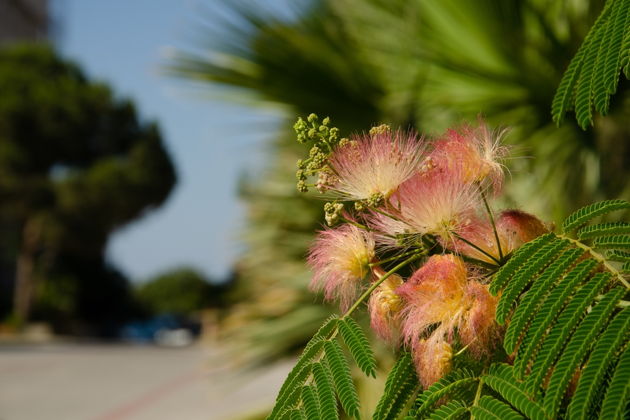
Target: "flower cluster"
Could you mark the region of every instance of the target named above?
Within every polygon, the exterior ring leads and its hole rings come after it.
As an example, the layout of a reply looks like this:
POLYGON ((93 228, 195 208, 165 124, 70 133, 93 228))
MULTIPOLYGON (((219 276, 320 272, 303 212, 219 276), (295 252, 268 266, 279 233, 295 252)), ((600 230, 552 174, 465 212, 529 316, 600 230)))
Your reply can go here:
POLYGON ((324 205, 328 225, 342 224, 321 231, 311 248, 308 259, 313 272, 312 288, 323 291, 325 299, 339 302, 343 311, 351 312, 367 300, 372 329, 378 336, 393 346, 406 346, 412 353, 421 382, 427 387, 448 372, 458 354, 479 358, 490 355, 501 332, 494 320, 497 298, 488 292, 489 276, 521 245, 548 231, 548 227, 534 216, 519 210, 492 211, 488 199, 500 194, 504 179, 503 160, 508 150, 500 144, 500 134, 494 133, 481 120, 475 128, 468 125, 449 130, 439 138, 428 140, 411 131, 395 131, 384 125, 374 128, 368 133, 340 139, 338 130, 330 127, 328 117, 320 125, 316 116, 312 115, 305 121, 300 119, 295 127, 300 142, 314 141, 309 157, 298 163, 299 190, 308 190, 307 179, 317 179, 312 186, 333 200, 324 205))

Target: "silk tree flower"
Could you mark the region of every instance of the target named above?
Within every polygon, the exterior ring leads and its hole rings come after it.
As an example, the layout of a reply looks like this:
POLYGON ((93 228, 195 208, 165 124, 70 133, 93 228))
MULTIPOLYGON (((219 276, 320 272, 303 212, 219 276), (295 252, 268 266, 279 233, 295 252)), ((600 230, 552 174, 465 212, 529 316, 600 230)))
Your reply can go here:
POLYGON ((320 232, 309 252, 308 262, 313 272, 313 276, 310 287, 315 290, 323 290, 326 300, 339 300, 342 310, 346 310, 357 297, 364 284, 363 280, 371 273, 370 264, 375 256, 375 245, 373 235, 350 224, 346 224, 334 229, 326 229, 320 232))
POLYGON ((498 333, 498 326, 494 320, 495 316, 496 308, 499 298, 491 295, 488 290, 488 286, 475 281, 470 281, 467 286, 465 293, 470 306, 467 313, 459 327, 458 331, 462 344, 468 346, 474 356, 479 357, 489 352, 498 333))
POLYGON ((420 339, 412 349, 412 355, 420 381, 425 389, 440 379, 450 371, 452 366, 453 351, 452 346, 445 340, 445 332, 440 327, 427 339, 420 339))
POLYGON ((397 209, 397 214, 402 221, 408 225, 413 233, 438 235, 443 238, 450 238, 463 227, 468 225, 476 210, 480 205, 480 195, 475 185, 463 183, 456 174, 433 171, 426 173, 419 173, 401 185, 398 191, 392 199, 392 206, 397 209))
MULTIPOLYGON (((396 293, 396 289, 402 285, 403 281, 401 277, 394 274, 383 281, 372 293, 368 302, 368 307, 370 315, 370 324, 372 329, 381 339, 394 345, 398 343, 399 329, 399 319, 398 314, 402 308, 402 298, 396 293)), ((380 270, 375 274, 379 278, 384 275, 384 271, 380 270)))
MULTIPOLYGON (((501 212, 495 221, 495 225, 501 246, 501 251, 504 256, 509 254, 524 244, 549 231, 548 227, 536 217, 528 213, 518 210, 506 210, 501 212)), ((492 257, 496 259, 500 257, 492 225, 487 221, 475 219, 459 232, 460 236, 480 248, 483 252, 458 239, 451 244, 446 244, 462 254, 483 261, 493 263, 492 257)))
POLYGON ((399 185, 414 175, 419 169, 424 156, 425 146, 421 139, 415 134, 408 132, 382 130, 374 131, 372 135, 357 136, 345 145, 339 145, 329 158, 328 164, 337 177, 336 182, 330 188, 346 199, 353 200, 373 200, 376 196, 384 200, 396 191, 399 185))
POLYGON ((462 344, 469 348, 473 356, 480 357, 489 352, 497 332, 497 325, 494 320, 497 299, 489 294, 487 286, 469 278, 467 267, 461 258, 452 254, 433 255, 406 283, 399 287, 396 291, 403 299, 404 307, 401 312, 402 332, 405 343, 411 347, 418 374, 423 384, 427 387, 443 376, 449 370, 453 344, 457 333, 462 344))
POLYGON ((504 167, 500 162, 507 154, 508 148, 500 144, 502 133, 494 134, 481 119, 478 127, 463 126, 458 129, 451 129, 446 132, 443 137, 436 142, 434 150, 424 163, 424 170, 437 170, 443 172, 458 172, 464 182, 472 183, 485 181, 489 181, 495 192, 499 191, 504 179, 504 167))
POLYGON ((402 333, 406 343, 413 346, 419 337, 434 324, 441 324, 450 335, 465 311, 463 300, 467 282, 467 267, 461 258, 452 254, 432 255, 422 267, 417 270, 408 281, 399 287, 395 292, 404 299, 405 306, 401 313, 402 321, 402 333))

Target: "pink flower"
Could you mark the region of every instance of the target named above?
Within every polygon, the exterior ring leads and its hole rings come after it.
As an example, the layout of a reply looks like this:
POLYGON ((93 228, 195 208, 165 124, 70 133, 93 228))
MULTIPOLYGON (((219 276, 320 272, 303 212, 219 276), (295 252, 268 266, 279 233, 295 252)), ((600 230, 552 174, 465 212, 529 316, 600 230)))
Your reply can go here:
POLYGON ((371 272, 369 264, 374 258, 375 254, 373 236, 353 225, 347 224, 335 229, 327 229, 320 232, 311 248, 308 258, 308 262, 313 271, 313 277, 311 283, 311 288, 317 290, 323 290, 326 300, 339 300, 343 311, 347 309, 358 295, 363 285, 363 281, 371 272))
POLYGON ((356 137, 346 145, 338 147, 329 158, 329 165, 337 176, 336 183, 331 187, 346 199, 357 200, 366 200, 376 195, 386 198, 396 191, 399 185, 412 176, 418 171, 422 160, 425 147, 421 140, 414 133, 393 132, 386 130, 369 135, 365 135, 356 137))
POLYGON ((494 134, 480 119, 478 128, 473 128, 469 126, 463 126, 458 129, 448 130, 441 139, 437 141, 434 150, 425 164, 425 169, 435 169, 446 172, 456 172, 460 174, 464 182, 473 183, 488 180, 495 191, 499 191, 502 184, 504 176, 503 166, 500 162, 507 154, 508 149, 500 144, 501 134, 494 134))
POLYGON ((412 349, 412 355, 420 381, 425 389, 440 379, 451 370, 453 353, 451 345, 445 340, 443 332, 438 329, 427 339, 420 339, 412 349))
MULTIPOLYGON (((495 221, 497 231, 503 255, 507 255, 526 243, 549 231, 543 222, 531 214, 518 210, 506 210, 501 212, 495 221)), ((496 239, 490 222, 475 219, 459 232, 461 237, 474 244, 485 252, 483 252, 456 238, 453 243, 447 245, 466 256, 493 263, 492 257, 499 260, 499 253, 496 239)))
POLYGON ((412 232, 423 234, 433 234, 445 238, 449 238, 456 232, 469 223, 480 203, 480 197, 476 185, 462 183, 457 175, 435 171, 427 173, 420 173, 402 184, 396 194, 392 199, 392 206, 397 209, 397 213, 402 221, 407 224, 412 232))
POLYGON ((494 320, 497 298, 490 295, 485 285, 469 279, 466 265, 460 257, 450 254, 433 256, 404 284, 397 289, 397 293, 402 297, 405 305, 401 312, 402 322, 402 333, 406 343, 411 347, 419 377, 424 385, 428 386, 438 380, 449 370, 452 356, 452 347, 457 333, 462 344, 468 345, 473 356, 478 357, 489 352, 497 335, 497 325, 494 320))
POLYGON ((409 345, 414 346, 420 336, 435 324, 440 324, 450 336, 466 310, 463 300, 467 283, 467 269, 462 259, 452 254, 432 255, 423 266, 415 272, 411 278, 395 291, 404 299, 405 306, 401 313, 402 319, 402 332, 405 342, 409 345))
MULTIPOLYGON (((404 283, 399 275, 391 275, 372 292, 368 304, 371 323, 371 327, 380 338, 392 344, 396 344, 398 340, 399 321, 398 314, 402 308, 402 300, 395 290, 404 283)), ((381 278, 382 272, 376 275, 381 278)))
POLYGON ((468 312, 459 326, 458 331, 462 344, 467 345, 472 352, 473 355, 478 357, 489 352, 498 333, 498 326, 494 320, 495 316, 496 308, 499 298, 491 295, 488 290, 488 286, 474 281, 470 281, 466 289, 466 299, 469 306, 468 312))

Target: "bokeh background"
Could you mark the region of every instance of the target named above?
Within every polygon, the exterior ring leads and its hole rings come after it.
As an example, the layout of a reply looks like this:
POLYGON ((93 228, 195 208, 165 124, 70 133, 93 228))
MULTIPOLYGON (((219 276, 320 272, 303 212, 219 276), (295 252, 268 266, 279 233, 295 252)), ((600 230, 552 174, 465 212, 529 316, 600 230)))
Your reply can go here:
MULTIPOLYGON (((0 379, 0 418, 6 420, 62 418, 217 419, 264 416, 293 356, 332 310, 307 290, 309 275, 303 260, 309 243, 322 222, 321 200, 295 191, 295 162, 304 152, 293 139, 292 122, 312 112, 329 117, 346 135, 383 122, 435 136, 451 126, 483 117, 492 127, 509 128, 506 140, 514 151, 505 198, 497 206, 518 207, 555 222, 572 209, 598 199, 630 196, 630 99, 627 80, 622 79, 607 117, 596 117, 594 126, 584 132, 570 115, 559 128, 551 121, 550 104, 564 70, 603 6, 603 1, 499 0, 355 0, 191 1, 0 0, 0 379)), ((377 392, 383 381, 362 381, 359 392, 377 392)), ((381 366, 390 364, 385 347, 380 353, 381 366)))

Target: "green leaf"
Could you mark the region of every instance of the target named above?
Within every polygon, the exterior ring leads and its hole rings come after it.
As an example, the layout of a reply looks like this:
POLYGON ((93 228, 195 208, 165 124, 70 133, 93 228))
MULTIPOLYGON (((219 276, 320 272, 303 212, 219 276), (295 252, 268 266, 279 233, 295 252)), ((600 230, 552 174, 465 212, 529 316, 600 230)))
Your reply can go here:
POLYGON ((330 334, 338 327, 339 319, 338 315, 331 315, 322 325, 318 330, 313 337, 313 339, 317 338, 321 338, 325 339, 329 338, 330 334))
POLYGON ((593 97, 592 95, 593 81, 599 75, 594 71, 598 61, 602 60, 602 42, 606 29, 607 16, 606 9, 602 13, 603 18, 599 25, 594 25, 591 30, 594 31, 593 38, 587 52, 585 53, 585 57, 577 84, 575 96, 575 113, 578 124, 585 130, 592 122, 592 111, 593 97))
POLYGON ((630 338, 630 308, 627 308, 622 311, 613 319, 604 332, 598 339, 586 365, 582 372, 575 392, 571 400, 568 411, 571 418, 587 418, 594 398, 601 389, 604 382, 604 376, 619 349, 628 342, 628 338, 630 338))
POLYGON ((519 420, 524 418, 520 414, 515 411, 508 405, 492 397, 486 395, 481 397, 477 405, 470 407, 471 414, 475 416, 475 419, 482 420, 519 420))
POLYGON ((450 373, 431 386, 418 396, 416 400, 416 415, 419 416, 432 409, 433 405, 439 401, 443 396, 452 394, 456 390, 461 388, 468 387, 479 380, 475 373, 467 369, 460 369, 450 373))
POLYGON ((622 222, 616 222, 614 223, 605 223, 588 226, 583 228, 578 231, 578 238, 581 240, 585 239, 589 239, 601 236, 607 236, 623 234, 630 234, 630 223, 622 222))
POLYGON ((546 420, 547 418, 541 406, 533 400, 533 396, 526 393, 523 388, 523 384, 515 378, 512 366, 504 364, 494 364, 483 378, 484 384, 488 386, 498 393, 513 406, 523 413, 529 418, 535 420, 546 420))
POLYGON ((623 27, 619 29, 616 24, 622 11, 622 1, 613 1, 611 8, 610 16, 607 20, 605 27, 605 33, 603 37, 594 72, 597 77, 594 79, 593 92, 595 109, 602 114, 606 114, 608 110, 609 100, 609 95, 607 91, 607 85, 610 83, 609 78, 619 74, 619 67, 614 58, 615 55, 620 56, 620 44, 623 37, 623 27))
POLYGON ((610 250, 606 252, 607 259, 620 262, 630 262, 630 252, 618 250, 610 250))
POLYGON ((606 294, 604 297, 582 321, 572 336, 570 341, 562 354, 551 375, 547 388, 543 403, 546 412, 553 418, 555 417, 570 381, 600 331, 608 321, 610 315, 615 308, 618 301, 626 290, 619 288, 615 288, 606 294))
POLYGON ((528 260, 527 266, 523 269, 518 271, 513 277, 505 288, 497 306, 496 313, 496 319, 499 324, 503 325, 519 295, 538 273, 542 270, 550 263, 569 245, 569 241, 563 240, 557 240, 542 246, 533 253, 528 260))
MULTIPOLYGON (((554 96, 552 103, 552 117, 558 126, 562 120, 565 113, 571 107, 570 105, 574 98, 574 92, 576 84, 578 80, 587 54, 590 48, 594 32, 592 28, 585 38, 569 65, 562 78, 558 88, 554 96)), ((601 14, 600 16, 597 21, 601 20, 601 14)))
POLYGON ((455 420, 461 418, 463 414, 467 413, 467 409, 462 402, 458 401, 451 401, 446 404, 441 406, 430 415, 429 420, 455 420))
POLYGON ((289 415, 289 419, 292 420, 308 420, 305 411, 301 408, 295 408, 290 411, 289 415))
POLYGON ((561 280, 559 285, 547 296, 545 302, 541 305, 532 322, 519 348, 514 365, 517 378, 523 378, 528 364, 532 362, 536 353, 540 347, 543 338, 565 304, 570 295, 574 293, 575 289, 587 278, 592 270, 597 266, 597 262, 592 259, 588 259, 581 262, 561 280))
POLYGON ((329 376, 321 362, 315 362, 312 369, 314 381, 316 385, 320 411, 322 419, 338 419, 339 417, 337 409, 337 403, 333 389, 332 379, 329 376))
POLYGON ((571 300, 563 310, 552 328, 546 337, 531 368, 531 372, 526 381, 526 385, 527 389, 537 391, 539 386, 543 381, 554 361, 559 357, 565 344, 576 326, 584 315, 588 307, 593 304, 595 298, 602 289, 607 286, 612 276, 608 273, 598 273, 592 278, 581 288, 576 293, 571 300))
POLYGON ((358 419, 360 415, 359 412, 359 401, 348 363, 338 342, 335 340, 331 341, 327 341, 324 348, 325 352, 325 358, 330 368, 331 373, 336 391, 344 411, 349 415, 358 419))
POLYGON ((611 45, 607 52, 606 61, 606 66, 602 73, 604 73, 605 89, 607 93, 612 94, 616 92, 620 70, 623 65, 624 55, 627 60, 630 49, 630 2, 626 1, 617 1, 618 10, 615 11, 615 16, 611 21, 611 25, 614 25, 611 45))
POLYGON ((603 402, 601 411, 600 418, 605 419, 622 419, 622 414, 630 396, 630 345, 624 351, 620 357, 610 384, 603 402))
POLYGON ((321 415, 317 392, 314 386, 310 385, 306 385, 302 387, 302 399, 306 416, 308 420, 317 420, 321 418, 321 415))
POLYGON ((535 281, 530 289, 523 297, 516 309, 510 321, 504 337, 504 348, 509 355, 514 351, 517 343, 525 331, 530 319, 535 315, 538 308, 545 300, 544 296, 551 292, 558 278, 562 277, 567 269, 571 266, 584 254, 583 250, 576 248, 568 250, 548 267, 542 275, 535 281))
POLYGON ((339 328, 344 341, 358 366, 367 376, 375 377, 376 362, 368 341, 362 330, 356 322, 352 318, 348 317, 339 321, 339 328))
POLYGON ((609 249, 613 248, 618 249, 630 249, 630 236, 624 236, 615 236, 601 237, 596 239, 593 243, 593 248, 600 248, 609 249))
POLYGON ((573 213, 564 220, 562 227, 564 232, 566 233, 570 232, 594 218, 617 210, 627 209, 630 208, 630 203, 624 200, 616 199, 618 200, 610 200, 598 202, 581 208, 573 213))
POLYGON ((530 257, 536 252, 539 247, 553 240, 557 240, 557 237, 552 233, 548 233, 537 238, 525 244, 517 250, 510 260, 496 273, 489 289, 490 293, 496 296, 498 293, 519 269, 523 265, 527 262, 530 257))
POLYGON ((406 352, 398 360, 388 375, 383 394, 378 404, 373 416, 373 420, 379 420, 396 419, 418 388, 419 385, 411 355, 410 353, 406 352))

